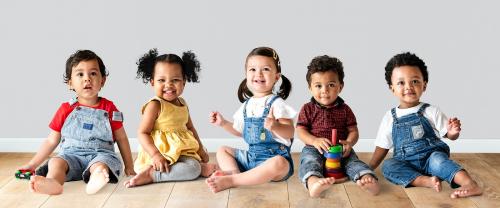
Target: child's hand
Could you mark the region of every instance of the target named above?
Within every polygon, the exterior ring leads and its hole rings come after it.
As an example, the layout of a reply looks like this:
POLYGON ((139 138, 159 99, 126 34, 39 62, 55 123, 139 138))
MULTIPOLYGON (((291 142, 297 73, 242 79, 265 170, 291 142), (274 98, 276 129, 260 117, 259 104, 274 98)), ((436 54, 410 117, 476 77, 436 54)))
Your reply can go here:
POLYGON ((29 164, 24 164, 26 165, 23 165, 16 170, 34 170, 37 168, 35 167, 34 166, 29 164))
POLYGON ((213 113, 212 111, 209 117, 209 122, 215 125, 219 126, 223 126, 225 120, 222 115, 218 112, 217 111, 213 111, 213 113))
POLYGON ((329 139, 323 138, 316 138, 313 143, 312 145, 322 154, 329 151, 329 147, 332 146, 331 141, 329 139))
POLYGON ((352 149, 352 145, 350 141, 344 140, 339 140, 339 143, 343 145, 343 156, 341 157, 345 157, 349 156, 350 153, 352 149))
POLYGON ((126 176, 128 176, 137 175, 133 168, 134 167, 125 167, 125 172, 126 176))
POLYGON ((152 166, 155 171, 168 172, 169 172, 169 165, 167 160, 166 159, 162 154, 158 153, 152 157, 152 166))
POLYGON ((457 138, 461 130, 461 123, 459 119, 455 117, 448 119, 447 131, 448 129, 447 136, 447 137, 453 140, 457 138))
POLYGON ((273 114, 273 108, 270 108, 270 110, 267 117, 266 118, 264 124, 264 128, 270 130, 268 131, 272 131, 272 128, 278 123, 276 119, 273 114))

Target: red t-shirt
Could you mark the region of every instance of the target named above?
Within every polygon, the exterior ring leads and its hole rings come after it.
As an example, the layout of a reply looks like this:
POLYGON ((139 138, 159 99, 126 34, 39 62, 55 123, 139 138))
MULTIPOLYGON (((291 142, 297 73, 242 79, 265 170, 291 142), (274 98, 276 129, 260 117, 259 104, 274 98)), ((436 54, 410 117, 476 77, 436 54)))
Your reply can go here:
MULTIPOLYGON (((78 106, 84 106, 79 103, 77 101, 72 107, 67 101, 60 106, 49 125, 50 128, 55 131, 60 132, 64 124, 65 120, 72 111, 78 106)), ((99 105, 91 108, 104 110, 108 112, 111 128, 113 132, 113 139, 115 139, 114 136, 114 131, 119 129, 123 127, 123 125, 122 121, 116 121, 112 120, 114 111, 118 112, 118 110, 114 104, 110 101, 104 98, 100 98, 99 105)), ((86 107, 91 107, 89 106, 85 106, 86 107)))
POLYGON ((297 126, 301 126, 306 128, 310 133, 316 137, 331 139, 331 129, 337 129, 337 140, 343 140, 347 139, 348 131, 347 129, 348 127, 357 125, 356 117, 348 105, 344 103, 344 101, 342 98, 338 97, 334 105, 330 107, 326 107, 320 106, 320 104, 311 97, 311 102, 304 104, 300 112, 298 117, 297 126))

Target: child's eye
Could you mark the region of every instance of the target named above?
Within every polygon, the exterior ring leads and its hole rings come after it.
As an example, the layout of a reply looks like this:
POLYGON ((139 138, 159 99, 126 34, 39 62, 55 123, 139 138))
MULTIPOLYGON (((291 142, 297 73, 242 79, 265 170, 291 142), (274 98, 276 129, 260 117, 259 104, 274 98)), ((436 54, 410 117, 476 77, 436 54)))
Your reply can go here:
POLYGON ((332 83, 328 85, 330 88, 333 88, 337 85, 333 83, 332 83))
POLYGON ((97 76, 97 72, 91 72, 91 76, 97 76))
POLYGON ((249 68, 248 71, 256 71, 256 69, 254 68, 249 68))
POLYGON ((403 81, 399 81, 395 84, 400 85, 404 85, 404 82, 403 81))
POLYGON ((178 79, 173 79, 172 82, 174 83, 178 83, 182 80, 178 79))
POLYGON ((322 86, 320 85, 316 85, 313 87, 320 89, 321 89, 322 86))
POLYGON ((412 84, 417 84, 421 82, 418 80, 412 80, 412 84))
POLYGON ((157 81, 161 83, 165 82, 165 79, 158 79, 157 81))
POLYGON ((271 69, 267 67, 263 68, 263 71, 270 71, 271 69))
POLYGON ((81 77, 83 77, 83 73, 80 72, 76 74, 76 76, 81 77))

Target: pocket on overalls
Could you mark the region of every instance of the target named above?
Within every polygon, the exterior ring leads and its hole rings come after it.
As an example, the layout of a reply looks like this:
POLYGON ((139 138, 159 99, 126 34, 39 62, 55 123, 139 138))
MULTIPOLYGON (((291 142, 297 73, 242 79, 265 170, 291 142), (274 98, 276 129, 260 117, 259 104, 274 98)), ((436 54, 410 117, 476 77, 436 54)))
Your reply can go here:
POLYGON ((413 139, 421 139, 424 135, 424 129, 422 125, 416 125, 418 126, 413 126, 411 127, 413 139))
POLYGON ((260 126, 256 125, 248 125, 246 128, 246 135, 245 135, 247 142, 252 144, 257 143, 259 142, 261 133, 262 130, 261 130, 260 126))

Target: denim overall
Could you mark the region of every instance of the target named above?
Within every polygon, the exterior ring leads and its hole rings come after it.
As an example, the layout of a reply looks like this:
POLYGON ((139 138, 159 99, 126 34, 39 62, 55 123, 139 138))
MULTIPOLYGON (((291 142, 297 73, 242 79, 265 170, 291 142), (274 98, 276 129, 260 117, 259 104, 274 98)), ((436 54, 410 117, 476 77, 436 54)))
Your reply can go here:
POLYGON ((392 115, 394 120, 392 130, 392 138, 394 146, 394 154, 393 158, 385 160, 383 166, 383 173, 386 179, 396 184, 402 185, 406 187, 419 176, 423 175, 430 176, 436 176, 441 180, 445 180, 453 186, 457 185, 452 182, 456 173, 462 169, 457 163, 449 159, 450 151, 448 145, 441 140, 435 133, 427 118, 424 117, 423 113, 425 109, 430 104, 424 103, 417 112, 397 118, 395 108, 391 110, 392 115))
MULTIPOLYGON (((61 136, 60 151, 56 157, 62 158, 68 163, 69 169, 66 177, 66 181, 83 180, 87 183, 90 176, 90 166, 96 162, 101 162, 106 164, 110 170, 110 182, 115 183, 118 181, 118 177, 122 168, 122 164, 114 150, 114 142, 108 112, 104 110, 81 106, 77 106, 67 117, 63 125, 61 132, 61 136)), ((76 99, 69 102, 72 107, 76 103, 76 99)))
POLYGON ((275 156, 280 155, 287 159, 290 167, 288 175, 281 180, 285 180, 293 174, 293 162, 290 153, 290 147, 280 143, 273 139, 272 133, 268 130, 264 128, 264 123, 272 104, 279 96, 273 96, 265 108, 262 117, 247 117, 246 109, 249 99, 245 103, 243 111, 244 121, 243 134, 243 138, 249 145, 249 151, 241 150, 237 150, 236 154, 236 158, 240 171, 246 171, 259 165, 263 162, 275 156))

